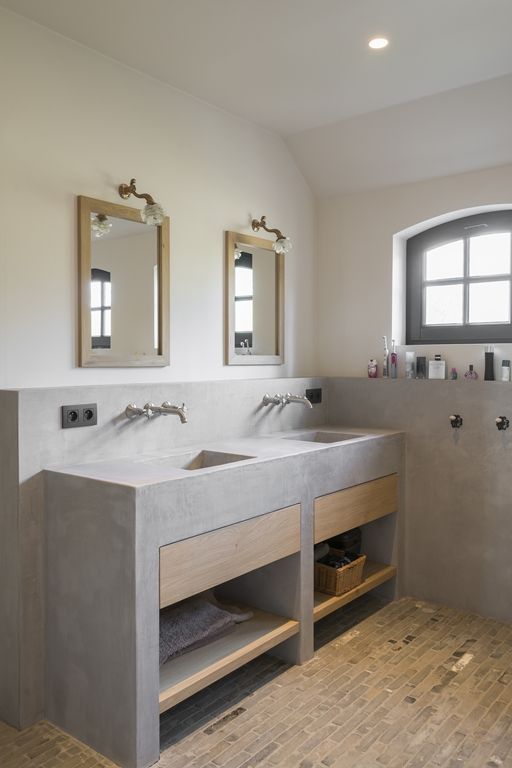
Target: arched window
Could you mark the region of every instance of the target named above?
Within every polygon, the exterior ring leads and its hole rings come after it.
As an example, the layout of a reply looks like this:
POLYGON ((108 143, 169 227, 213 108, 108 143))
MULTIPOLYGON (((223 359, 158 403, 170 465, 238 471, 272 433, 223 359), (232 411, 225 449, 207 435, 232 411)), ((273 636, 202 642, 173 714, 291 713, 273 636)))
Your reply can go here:
POLYGON ((407 240, 407 268, 406 344, 452 343, 512 342, 512 210, 488 212, 458 219, 429 229, 407 240))

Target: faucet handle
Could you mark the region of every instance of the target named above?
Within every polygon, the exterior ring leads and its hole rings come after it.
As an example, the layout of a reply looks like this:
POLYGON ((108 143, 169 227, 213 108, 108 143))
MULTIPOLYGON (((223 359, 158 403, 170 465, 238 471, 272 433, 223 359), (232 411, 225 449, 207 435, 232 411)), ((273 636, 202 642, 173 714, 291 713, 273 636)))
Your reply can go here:
POLYGON ((127 418, 132 419, 140 416, 145 415, 144 409, 140 408, 134 403, 130 403, 125 409, 124 413, 127 418))
POLYGON ((142 410, 144 415, 149 419, 158 412, 158 409, 153 402, 149 402, 144 405, 144 406, 142 410))

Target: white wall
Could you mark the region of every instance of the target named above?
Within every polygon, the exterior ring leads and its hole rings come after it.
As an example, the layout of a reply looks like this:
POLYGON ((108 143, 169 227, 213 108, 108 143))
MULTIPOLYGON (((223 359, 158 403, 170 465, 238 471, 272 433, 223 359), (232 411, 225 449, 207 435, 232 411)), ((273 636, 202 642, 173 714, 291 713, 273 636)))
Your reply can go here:
POLYGON ((2 224, 0 242, 0 387, 9 387, 286 376, 310 373, 315 371, 314 294, 314 203, 309 189, 280 138, 133 71, 1 9, 0 16, 1 169, 0 206, 2 224), (76 369, 76 195, 80 194, 121 203, 116 186, 136 176, 139 190, 152 193, 171 217, 171 367, 160 369, 76 369), (264 215, 295 241, 286 265, 286 364, 279 367, 227 367, 223 366, 223 232, 229 229, 250 233, 250 217, 264 215))
MULTIPOLYGON (((446 177, 424 182, 396 186, 323 200, 318 202, 319 259, 318 296, 319 362, 321 375, 366 376, 368 359, 375 356, 379 362, 379 375, 382 356, 382 334, 392 334, 392 294, 393 236, 418 223, 450 212, 468 208, 493 205, 512 205, 512 165, 446 177)), ((417 353, 432 357, 434 352, 441 352, 449 367, 455 366, 463 373, 468 363, 474 363, 477 371, 483 376, 484 345, 437 345, 436 347, 416 346, 417 353)), ((498 362, 504 357, 512 358, 512 345, 495 345, 495 357, 498 362)), ((403 346, 399 351, 400 368, 398 373, 403 376, 404 350, 403 346)))

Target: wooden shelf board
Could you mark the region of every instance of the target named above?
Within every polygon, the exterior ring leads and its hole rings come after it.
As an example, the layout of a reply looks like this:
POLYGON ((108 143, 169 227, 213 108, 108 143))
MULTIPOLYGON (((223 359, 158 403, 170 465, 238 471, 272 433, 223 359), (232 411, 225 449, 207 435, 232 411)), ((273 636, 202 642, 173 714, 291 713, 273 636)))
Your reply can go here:
POLYGON ((395 576, 397 571, 396 566, 377 563, 366 560, 362 584, 340 596, 334 596, 319 592, 315 592, 314 599, 314 621, 317 621, 381 584, 387 581, 395 576))
POLYGON ((298 633, 300 622, 251 608, 254 615, 252 619, 237 625, 231 632, 204 646, 169 661, 160 668, 160 687, 159 704, 161 713, 169 709, 190 696, 280 643, 298 633))

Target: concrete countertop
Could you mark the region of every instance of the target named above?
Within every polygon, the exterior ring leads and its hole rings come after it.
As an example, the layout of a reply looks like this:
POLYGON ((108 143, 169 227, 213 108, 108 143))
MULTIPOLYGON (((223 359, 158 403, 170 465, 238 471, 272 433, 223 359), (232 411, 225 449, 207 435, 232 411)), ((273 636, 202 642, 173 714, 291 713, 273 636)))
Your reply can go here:
POLYGON ((322 425, 317 427, 309 427, 270 434, 265 436, 247 437, 190 445, 157 453, 139 455, 135 457, 125 457, 46 468, 47 472, 76 476, 109 483, 137 488, 176 480, 214 474, 278 459, 291 457, 313 452, 338 450, 344 446, 358 444, 402 433, 396 430, 361 428, 322 425), (173 461, 190 459, 203 451, 243 456, 247 458, 213 466, 190 470, 172 466, 173 461), (312 432, 351 434, 353 438, 335 442, 315 442, 299 437, 312 432))

